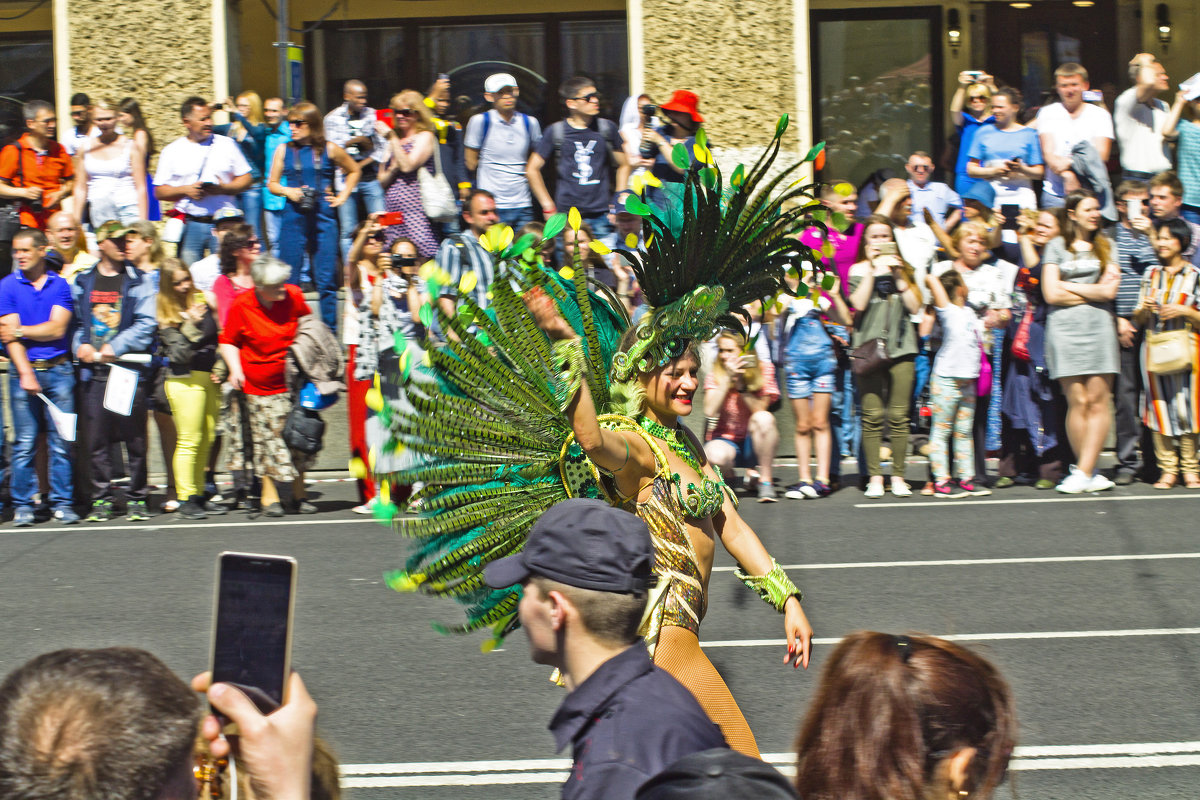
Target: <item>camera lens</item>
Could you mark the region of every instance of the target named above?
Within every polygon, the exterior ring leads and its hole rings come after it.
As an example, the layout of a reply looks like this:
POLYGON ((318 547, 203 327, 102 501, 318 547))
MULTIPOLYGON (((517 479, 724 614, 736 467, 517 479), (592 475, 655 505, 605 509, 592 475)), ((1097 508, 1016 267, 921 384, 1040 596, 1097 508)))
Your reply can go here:
POLYGON ((655 104, 643 104, 640 109, 642 114, 648 117, 654 116, 657 112, 658 108, 655 104))
POLYGON ((418 260, 414 257, 401 257, 396 260, 396 263, 400 266, 415 266, 418 260))

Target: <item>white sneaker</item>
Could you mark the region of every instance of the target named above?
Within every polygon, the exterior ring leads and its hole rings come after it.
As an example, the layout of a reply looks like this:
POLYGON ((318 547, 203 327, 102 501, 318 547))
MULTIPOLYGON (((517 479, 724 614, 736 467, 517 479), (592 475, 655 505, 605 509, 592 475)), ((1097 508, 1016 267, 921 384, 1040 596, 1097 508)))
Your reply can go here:
POLYGON ((1091 478, 1086 491, 1092 493, 1110 490, 1116 486, 1114 482, 1097 471, 1091 478))
POLYGON ((1056 490, 1061 493, 1068 494, 1079 494, 1091 491, 1092 478, 1084 473, 1072 464, 1069 474, 1056 486, 1056 490))
POLYGON ((356 514, 365 515, 373 515, 375 503, 374 497, 372 500, 353 508, 352 512, 356 514))
POLYGON ((911 488, 902 478, 894 476, 891 481, 891 491, 894 496, 899 497, 909 497, 913 494, 911 488))
POLYGON ((870 499, 876 499, 884 497, 885 493, 884 485, 872 482, 868 484, 863 497, 870 499))

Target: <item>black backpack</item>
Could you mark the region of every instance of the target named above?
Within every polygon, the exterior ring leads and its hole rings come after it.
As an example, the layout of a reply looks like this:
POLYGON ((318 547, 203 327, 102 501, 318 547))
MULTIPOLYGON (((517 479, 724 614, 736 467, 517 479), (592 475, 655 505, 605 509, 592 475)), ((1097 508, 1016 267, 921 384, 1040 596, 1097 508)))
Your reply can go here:
POLYGON ((325 424, 318 411, 302 407, 297 403, 287 418, 283 432, 283 439, 286 445, 292 449, 307 455, 313 455, 321 450, 325 428, 325 424))

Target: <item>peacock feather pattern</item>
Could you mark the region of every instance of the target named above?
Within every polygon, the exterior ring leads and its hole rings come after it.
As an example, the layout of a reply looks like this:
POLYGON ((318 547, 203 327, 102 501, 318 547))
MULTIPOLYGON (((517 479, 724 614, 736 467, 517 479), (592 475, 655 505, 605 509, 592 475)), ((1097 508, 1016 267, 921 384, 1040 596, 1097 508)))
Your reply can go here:
MULTIPOLYGON (((426 344, 425 364, 415 366, 403 357, 381 379, 403 386, 407 404, 373 400, 391 434, 384 453, 402 456, 403 469, 380 474, 381 486, 423 484, 401 512, 385 493, 375 513, 415 543, 403 569, 386 574, 389 587, 455 598, 466 610, 465 622, 434 627, 447 633, 492 629, 482 648, 489 651, 516 627, 520 586, 495 591, 483 584, 484 565, 522 549, 530 527, 546 509, 571 496, 597 497, 618 504, 602 476, 576 442, 564 409, 584 382, 601 414, 627 414, 639 402, 635 374, 652 370, 681 354, 690 341, 710 339, 722 326, 742 330, 743 305, 772 300, 788 288, 783 276, 797 261, 820 262, 797 238, 803 228, 824 223, 813 219, 813 188, 795 180, 801 161, 768 177, 788 123, 783 116, 767 151, 748 171, 739 164, 726 187, 701 130, 692 153, 677 145, 672 160, 687 172, 683 183, 663 185, 664 203, 647 203, 636 183, 624 206, 643 219, 644 249, 631 240, 618 250, 630 264, 650 308, 628 352, 618 353, 620 339, 632 323, 621 304, 604 287, 590 284, 577 251, 575 265, 553 273, 538 257, 540 243, 528 235, 515 242, 509 228, 495 224, 480 240, 497 262, 488 308, 482 310, 463 289, 453 318, 431 305, 420 309, 426 328, 435 317, 447 341, 426 344), (552 343, 527 311, 523 296, 534 288, 547 294, 579 339, 552 343)), ((553 239, 567 225, 580 229, 578 210, 548 219, 543 239, 553 239)), ((431 262, 424 269, 433 296, 449 278, 431 262)), ((590 247, 602 255, 612 251, 597 241, 590 247)), ((820 145, 808 154, 810 162, 820 153, 820 145)))

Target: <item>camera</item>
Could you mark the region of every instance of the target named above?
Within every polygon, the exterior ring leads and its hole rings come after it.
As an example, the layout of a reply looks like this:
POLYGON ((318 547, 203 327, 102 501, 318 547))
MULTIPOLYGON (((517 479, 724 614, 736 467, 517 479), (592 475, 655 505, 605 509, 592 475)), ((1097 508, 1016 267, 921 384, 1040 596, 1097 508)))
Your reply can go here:
POLYGON ((43 196, 40 192, 36 198, 27 200, 26 205, 32 213, 41 213, 44 209, 44 205, 43 196))
POLYGON ((650 159, 654 158, 658 152, 658 145, 653 141, 647 138, 643 138, 639 147, 639 155, 645 159, 650 159))
POLYGON ((658 108, 655 104, 644 104, 639 108, 642 115, 648 118, 654 117, 657 114, 658 108))
POLYGON ((316 189, 312 187, 301 187, 302 198, 297 202, 297 209, 302 213, 311 213, 316 209, 317 203, 316 189))

